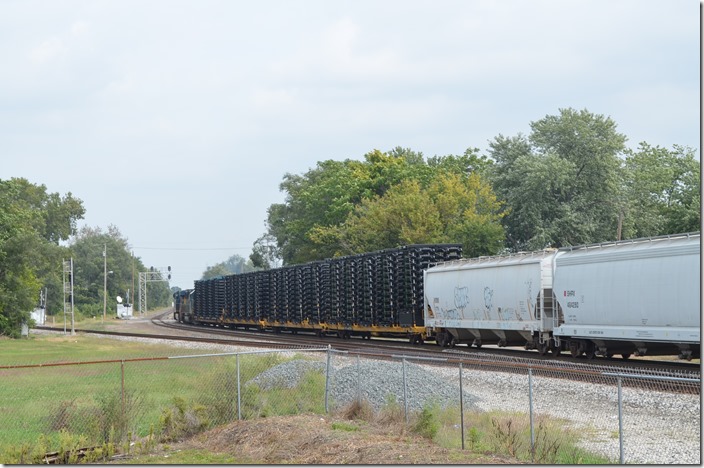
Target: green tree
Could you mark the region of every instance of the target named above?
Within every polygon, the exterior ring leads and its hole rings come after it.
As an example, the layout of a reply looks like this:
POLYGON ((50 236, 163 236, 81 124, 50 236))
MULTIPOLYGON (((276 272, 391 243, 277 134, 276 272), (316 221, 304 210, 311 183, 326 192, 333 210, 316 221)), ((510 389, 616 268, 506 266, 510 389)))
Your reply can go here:
POLYGON ((281 257, 286 264, 299 263, 314 259, 329 256, 330 250, 311 245, 308 235, 316 226, 328 226, 343 222, 354 206, 361 198, 362 189, 353 161, 348 160, 341 162, 328 160, 318 163, 316 167, 303 175, 286 174, 279 188, 287 194, 284 204, 274 204, 269 207, 267 220, 268 234, 275 238, 281 257))
POLYGON ((468 176, 462 176, 455 173, 440 173, 427 189, 433 202, 433 207, 441 220, 442 230, 439 242, 448 243, 461 243, 463 247, 463 256, 468 257, 497 254, 502 248, 505 240, 504 228, 501 224, 501 220, 505 215, 503 205, 497 198, 488 182, 477 172, 469 172, 468 176))
POLYGON ((203 274, 201 279, 204 280, 226 275, 239 274, 257 270, 252 264, 251 260, 246 260, 242 257, 240 255, 234 254, 225 261, 209 267, 206 270, 203 274))
POLYGON ((700 202, 700 163, 694 159, 694 150, 676 145, 670 150, 642 142, 636 151, 628 151, 624 165, 624 189, 627 205, 623 215, 623 238, 643 237, 700 230, 701 217, 700 202))
POLYGON ((56 193, 48 193, 45 185, 35 185, 22 178, 15 178, 0 182, 0 334, 18 337, 22 323, 29 323, 29 313, 38 302, 40 288, 47 288, 49 292, 48 310, 56 310, 62 304, 61 259, 67 249, 58 245, 59 241, 68 239, 75 231, 76 222, 84 215, 83 202, 69 194, 63 197, 56 193))
POLYGON ((504 220, 508 245, 513 250, 529 250, 609 240, 617 238, 618 224, 624 208, 624 201, 620 192, 620 156, 625 150, 626 137, 616 131, 616 123, 608 117, 591 113, 586 110, 560 109, 560 115, 547 117, 531 123, 531 133, 528 139, 521 135, 511 138, 500 135, 490 143, 490 154, 495 163, 491 171, 492 182, 497 194, 510 210, 504 220))
MULTIPOLYGON (((487 158, 478 156, 475 149, 469 149, 461 156, 435 156, 426 161, 422 154, 406 148, 397 147, 386 153, 376 150, 366 153, 362 161, 351 160, 319 162, 315 168, 302 175, 286 174, 280 187, 287 195, 284 203, 270 206, 267 219, 268 230, 267 235, 276 240, 276 252, 285 264, 301 263, 335 256, 355 248, 356 241, 341 238, 341 227, 356 209, 368 210, 376 216, 382 216, 382 212, 371 206, 370 202, 385 195, 401 185, 400 192, 392 193, 391 197, 413 197, 413 190, 420 190, 421 196, 438 174, 456 174, 466 177, 471 173, 484 171, 491 163, 487 158), (410 181, 416 181, 419 186, 403 185, 410 181)), ((421 224, 431 222, 427 216, 417 220, 412 227, 407 224, 398 240, 416 238, 424 229, 421 224)), ((367 239, 369 245, 385 244, 389 241, 367 239)), ((262 251, 253 258, 259 262, 262 251)), ((366 236, 381 235, 379 232, 366 236)))
POLYGON ((213 266, 209 266, 204 272, 201 279, 204 280, 215 278, 217 277, 230 275, 232 274, 222 262, 213 266))
POLYGON ((253 243, 252 253, 251 253, 249 258, 251 263, 254 268, 259 269, 266 270, 277 267, 281 265, 281 259, 280 250, 276 244, 276 240, 271 234, 264 234, 253 243))
POLYGON ((313 241, 318 236, 339 239, 339 244, 344 248, 335 254, 342 255, 379 250, 407 244, 424 243, 462 243, 466 255, 472 256, 495 254, 502 247, 504 239, 501 223, 501 206, 487 183, 476 172, 467 176, 441 172, 432 180, 427 188, 423 188, 418 180, 408 180, 395 185, 383 195, 364 200, 341 226, 321 227, 312 235, 313 241))
MULTIPOLYGON (((408 180, 395 185, 383 195, 372 198, 364 199, 343 225, 338 230, 343 250, 335 253, 341 255, 371 251, 407 244, 439 242, 441 232, 441 225, 438 213, 434 211, 432 201, 428 193, 422 190, 419 181, 408 180)), ((327 232, 329 236, 335 234, 327 232)), ((322 234, 326 231, 321 228, 322 234)))
MULTIPOLYGON (((118 295, 124 297, 129 289, 131 302, 135 303, 136 295, 134 289, 138 287, 138 273, 148 271, 148 267, 144 265, 139 257, 133 257, 127 240, 115 225, 110 225, 105 233, 101 228, 84 226, 72 240, 70 247, 74 263, 74 305, 79 316, 92 317, 102 317, 105 297, 107 305, 106 315, 111 318, 115 316, 115 299, 118 295), (107 279, 107 295, 104 297, 105 277, 105 266, 108 272, 107 279), (105 258, 102 252, 106 252, 105 258)), ((147 282, 148 307, 153 308, 170 305, 172 298, 168 282, 147 282)))

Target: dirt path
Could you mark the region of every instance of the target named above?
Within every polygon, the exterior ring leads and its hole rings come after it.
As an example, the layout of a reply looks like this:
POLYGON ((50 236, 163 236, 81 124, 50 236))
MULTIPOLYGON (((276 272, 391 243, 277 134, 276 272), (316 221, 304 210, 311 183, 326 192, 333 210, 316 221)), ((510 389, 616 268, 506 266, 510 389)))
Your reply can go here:
POLYGON ((196 449, 232 455, 242 463, 289 464, 513 464, 521 463, 514 459, 498 457, 490 454, 476 454, 468 450, 446 449, 438 446, 427 439, 406 430, 402 427, 314 415, 297 415, 236 422, 198 435, 188 440, 169 445, 169 451, 196 449))

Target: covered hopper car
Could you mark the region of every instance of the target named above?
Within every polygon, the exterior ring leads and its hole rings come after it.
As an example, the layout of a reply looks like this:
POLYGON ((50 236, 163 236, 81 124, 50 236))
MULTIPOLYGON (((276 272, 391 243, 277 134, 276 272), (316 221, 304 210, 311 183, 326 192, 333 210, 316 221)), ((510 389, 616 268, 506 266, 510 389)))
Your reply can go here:
POLYGON ((479 346, 487 342, 501 346, 521 345, 542 353, 569 351, 573 357, 602 355, 609 357, 619 354, 624 358, 634 355, 677 355, 686 359, 700 356, 700 327, 701 315, 700 292, 700 233, 693 233, 571 247, 535 252, 448 262, 426 269, 424 276, 426 300, 425 324, 440 344, 447 346, 463 343, 479 346))

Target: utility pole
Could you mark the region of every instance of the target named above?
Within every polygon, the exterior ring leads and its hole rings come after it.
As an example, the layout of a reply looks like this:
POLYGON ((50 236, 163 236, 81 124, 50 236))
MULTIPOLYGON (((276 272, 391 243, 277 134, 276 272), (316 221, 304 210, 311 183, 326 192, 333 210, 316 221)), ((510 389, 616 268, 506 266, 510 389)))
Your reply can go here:
POLYGON ((104 261, 104 302, 103 321, 105 320, 106 316, 107 294, 107 273, 106 258, 107 260, 106 251, 106 244, 104 244, 104 249, 103 253, 104 261))

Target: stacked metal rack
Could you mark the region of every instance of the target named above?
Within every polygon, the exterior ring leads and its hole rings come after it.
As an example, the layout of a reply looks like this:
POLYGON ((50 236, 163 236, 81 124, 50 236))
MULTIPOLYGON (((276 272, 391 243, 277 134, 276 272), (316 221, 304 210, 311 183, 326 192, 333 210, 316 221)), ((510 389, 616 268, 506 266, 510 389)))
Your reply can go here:
POLYGON ((462 251, 460 244, 413 245, 262 271, 233 275, 195 282, 194 316, 197 321, 250 325, 279 329, 350 330, 368 334, 372 332, 381 333, 423 326, 423 270, 436 263, 459 259, 462 251))

